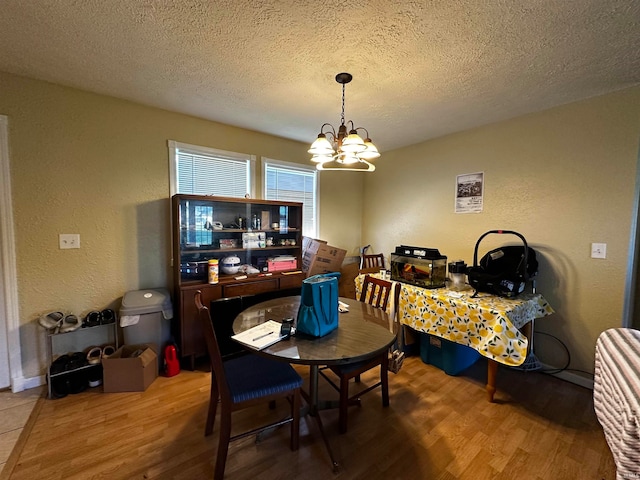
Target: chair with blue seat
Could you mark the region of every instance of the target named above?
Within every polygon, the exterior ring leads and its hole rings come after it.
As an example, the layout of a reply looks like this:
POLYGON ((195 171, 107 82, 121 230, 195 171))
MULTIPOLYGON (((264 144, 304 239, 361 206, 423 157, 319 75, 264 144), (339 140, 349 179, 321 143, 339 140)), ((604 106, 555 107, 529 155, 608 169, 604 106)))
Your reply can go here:
MULTIPOLYGON (((388 381, 389 359, 389 352, 386 351, 377 357, 350 364, 324 367, 319 373, 339 392, 339 433, 345 433, 347 429, 348 406, 360 403, 359 397, 372 390, 381 387, 382 403, 384 407, 389 405, 388 381), (359 384, 361 374, 380 366, 380 380, 372 385, 362 388, 356 393, 349 395, 350 380, 355 379, 355 384, 359 384), (329 369, 339 378, 339 386, 322 371, 329 369)), ((368 303, 374 307, 386 310, 390 299, 394 298, 397 306, 397 298, 399 290, 390 282, 366 274, 364 280, 359 301, 368 303)))
POLYGON ((290 450, 297 450, 299 445, 299 428, 302 378, 298 374, 289 364, 273 360, 254 354, 250 354, 231 359, 223 362, 208 308, 202 304, 202 291, 195 291, 195 301, 206 342, 211 364, 212 374, 209 404, 204 436, 212 435, 218 403, 220 403, 220 434, 214 474, 214 480, 221 480, 224 476, 228 448, 231 441, 246 437, 283 424, 291 423, 290 450), (271 402, 285 398, 291 403, 291 417, 231 436, 232 413, 260 403, 271 402))

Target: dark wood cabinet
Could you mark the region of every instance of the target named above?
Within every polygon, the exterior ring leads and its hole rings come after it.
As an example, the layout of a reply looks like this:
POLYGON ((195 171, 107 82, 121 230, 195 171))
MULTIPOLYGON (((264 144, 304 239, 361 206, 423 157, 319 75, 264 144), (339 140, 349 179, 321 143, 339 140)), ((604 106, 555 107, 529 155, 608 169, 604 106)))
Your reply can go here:
POLYGON ((173 333, 178 343, 181 357, 190 362, 192 369, 197 357, 206 355, 206 347, 198 321, 193 296, 197 290, 202 291, 204 304, 209 305, 211 301, 218 299, 262 294, 299 288, 304 277, 301 270, 302 236, 302 203, 273 201, 179 194, 172 197, 172 220, 174 307, 173 333), (225 273, 223 260, 234 256, 237 264, 252 266, 248 271, 240 270, 234 273, 225 273), (208 263, 209 259, 218 259, 218 283, 210 284, 208 280, 208 263), (275 270, 278 265, 286 265, 286 270, 275 270), (271 262, 275 260, 290 259, 285 263, 271 262))

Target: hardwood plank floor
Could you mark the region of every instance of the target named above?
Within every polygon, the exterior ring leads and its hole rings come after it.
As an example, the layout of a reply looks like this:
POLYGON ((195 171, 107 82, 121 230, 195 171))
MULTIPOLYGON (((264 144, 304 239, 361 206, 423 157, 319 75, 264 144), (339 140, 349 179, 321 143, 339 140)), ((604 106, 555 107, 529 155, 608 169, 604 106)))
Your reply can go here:
MULTIPOLYGON (((300 450, 292 453, 288 448, 288 428, 280 428, 257 445, 252 437, 231 443, 226 470, 226 479, 360 479, 509 480, 573 480, 578 479, 615 480, 615 465, 593 410, 592 391, 540 373, 499 368, 495 403, 488 403, 485 390, 486 364, 483 359, 459 376, 452 377, 414 357, 407 358, 399 375, 390 375, 390 406, 383 409, 378 391, 362 396, 362 406, 350 409, 348 433, 338 435, 337 410, 322 411, 322 420, 341 467, 335 474, 313 419, 301 420, 300 450)), ((4 472, 10 480, 55 479, 203 479, 212 477, 218 429, 208 438, 203 437, 210 377, 204 365, 202 370, 184 371, 172 378, 159 377, 144 393, 103 394, 100 387, 58 400, 43 399, 33 425, 10 472, 4 472)), ((284 415, 287 407, 283 402, 275 411, 261 408, 235 413, 236 429, 274 415, 284 415)), ((323 397, 338 398, 322 379, 320 392, 323 397)), ((300 366, 299 371, 307 380, 308 369, 300 366)), ((362 377, 364 382, 376 376, 371 372, 362 377)))

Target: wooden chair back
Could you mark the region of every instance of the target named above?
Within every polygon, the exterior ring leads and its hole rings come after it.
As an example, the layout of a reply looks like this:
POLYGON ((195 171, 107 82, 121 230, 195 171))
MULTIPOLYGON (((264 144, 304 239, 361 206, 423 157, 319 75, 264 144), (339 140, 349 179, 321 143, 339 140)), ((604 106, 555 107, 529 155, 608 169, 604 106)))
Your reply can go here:
POLYGON ((360 262, 360 269, 381 269, 385 268, 385 261, 384 256, 381 252, 380 254, 376 254, 368 255, 362 254, 360 262))
POLYGON ((202 294, 199 289, 195 294, 195 302, 198 312, 200 322, 205 339, 210 359, 213 376, 212 382, 216 382, 221 403, 231 403, 230 392, 226 379, 224 370, 222 357, 211 318, 209 310, 202 302, 202 294))
POLYGON ((394 283, 374 277, 370 275, 365 275, 360 296, 359 301, 369 304, 377 308, 384 310, 387 308, 389 301, 393 294, 394 288, 394 283))

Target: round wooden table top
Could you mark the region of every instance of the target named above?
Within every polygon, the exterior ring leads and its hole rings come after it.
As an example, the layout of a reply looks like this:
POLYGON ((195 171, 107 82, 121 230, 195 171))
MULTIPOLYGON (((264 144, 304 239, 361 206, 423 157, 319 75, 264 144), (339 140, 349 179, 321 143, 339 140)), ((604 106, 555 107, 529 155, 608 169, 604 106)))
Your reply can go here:
MULTIPOLYGON (((340 301, 349 304, 349 311, 339 314, 339 325, 337 329, 323 337, 318 338, 298 333, 286 340, 281 341, 257 353, 285 360, 290 363, 313 365, 335 365, 352 363, 371 358, 387 350, 395 342, 397 331, 397 324, 383 311, 363 302, 341 297, 340 301)), ((296 319, 300 300, 299 295, 269 300, 255 305, 241 312, 234 320, 233 328, 235 335, 270 319, 279 322, 287 318, 296 319)))

